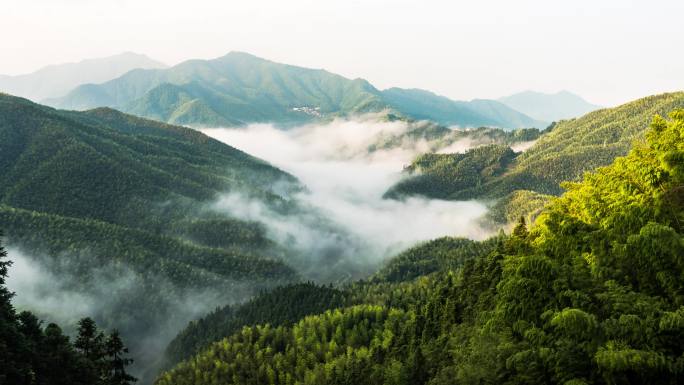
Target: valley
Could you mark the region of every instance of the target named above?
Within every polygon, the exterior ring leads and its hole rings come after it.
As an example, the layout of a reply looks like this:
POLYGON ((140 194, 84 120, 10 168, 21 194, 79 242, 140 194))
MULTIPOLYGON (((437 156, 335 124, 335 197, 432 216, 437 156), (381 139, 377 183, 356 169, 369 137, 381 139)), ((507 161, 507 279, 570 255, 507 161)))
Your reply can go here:
POLYGON ((433 1, 312 2, 304 0, 231 2, 161 0, 107 2, 11 0, 0 4, 3 59, 0 63, 0 385, 627 385, 684 383, 684 83, 682 71, 680 4, 669 0, 641 4, 620 2, 451 2, 433 1))

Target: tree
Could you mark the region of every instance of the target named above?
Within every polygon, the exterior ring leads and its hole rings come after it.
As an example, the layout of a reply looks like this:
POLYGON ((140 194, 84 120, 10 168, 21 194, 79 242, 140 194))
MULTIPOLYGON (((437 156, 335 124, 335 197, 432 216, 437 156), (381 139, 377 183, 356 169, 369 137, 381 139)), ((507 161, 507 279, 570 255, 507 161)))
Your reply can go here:
POLYGON ((126 366, 130 365, 133 361, 132 359, 126 357, 128 350, 124 345, 120 337, 119 333, 115 328, 107 338, 105 345, 105 352, 108 363, 109 385, 129 385, 137 381, 137 379, 126 372, 126 366))
POLYGON ((95 384, 103 384, 107 378, 106 370, 104 338, 104 334, 98 330, 96 323, 93 319, 88 317, 81 319, 78 323, 79 327, 77 337, 74 343, 76 350, 81 356, 82 362, 88 382, 95 384))

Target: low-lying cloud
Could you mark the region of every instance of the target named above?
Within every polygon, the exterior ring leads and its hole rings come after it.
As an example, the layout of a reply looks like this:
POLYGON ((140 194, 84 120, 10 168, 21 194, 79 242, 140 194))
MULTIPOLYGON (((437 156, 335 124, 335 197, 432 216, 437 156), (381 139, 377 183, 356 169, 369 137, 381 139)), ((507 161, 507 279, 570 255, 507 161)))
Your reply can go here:
POLYGON ((93 317, 100 327, 108 331, 116 327, 121 333, 135 360, 131 369, 132 373, 141 379, 140 384, 148 384, 152 382, 161 364, 164 350, 173 337, 192 320, 212 310, 219 305, 244 301, 257 290, 246 283, 242 284, 235 283, 230 291, 217 288, 180 289, 161 277, 139 274, 127 267, 116 265, 104 265, 96 269, 81 271, 78 259, 63 255, 58 258, 50 257, 40 253, 26 253, 15 247, 10 247, 7 256, 12 262, 7 281, 7 287, 16 294, 12 302, 18 310, 30 310, 45 321, 58 323, 69 334, 75 334, 77 321, 84 317, 93 317))
MULTIPOLYGON (((375 144, 393 136, 398 136, 406 131, 409 123, 399 121, 383 122, 366 118, 355 120, 338 120, 322 125, 308 125, 286 130, 280 130, 270 125, 260 124, 237 129, 216 128, 201 130, 206 134, 253 155, 261 158, 294 175, 307 187, 307 191, 298 193, 295 198, 324 216, 342 231, 335 233, 312 218, 281 215, 270 210, 259 202, 234 193, 223 196, 214 205, 215 209, 243 219, 260 221, 267 225, 273 238, 281 242, 288 240, 311 259, 302 262, 310 273, 326 268, 315 263, 327 260, 322 256, 314 253, 333 248, 345 254, 341 259, 368 273, 376 268, 384 259, 418 242, 446 235, 482 239, 490 234, 478 225, 478 221, 486 212, 485 204, 473 201, 461 202, 410 198, 400 201, 382 199, 382 195, 402 177, 401 170, 428 147, 424 141, 401 143, 390 148, 376 148, 375 144)), ((457 143, 466 150, 469 144, 463 141, 457 143)))

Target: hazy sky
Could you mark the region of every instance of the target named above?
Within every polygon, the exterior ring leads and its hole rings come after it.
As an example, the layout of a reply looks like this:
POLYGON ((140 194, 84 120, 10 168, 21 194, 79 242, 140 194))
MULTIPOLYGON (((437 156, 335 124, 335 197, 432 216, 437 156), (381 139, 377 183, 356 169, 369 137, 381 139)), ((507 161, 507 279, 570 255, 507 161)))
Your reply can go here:
POLYGON ((591 102, 610 105, 662 91, 684 89, 684 1, 678 0, 590 0, 479 0, 475 1, 399 0, 237 0, 0 0, 0 73, 15 74, 30 72, 44 65, 110 55, 126 51, 143 53, 170 65, 191 58, 213 58, 234 50, 246 51, 275 61, 328 70, 350 77, 364 77, 380 88, 393 86, 425 88, 456 99, 492 98, 528 89, 550 92, 566 89, 580 94, 591 102))

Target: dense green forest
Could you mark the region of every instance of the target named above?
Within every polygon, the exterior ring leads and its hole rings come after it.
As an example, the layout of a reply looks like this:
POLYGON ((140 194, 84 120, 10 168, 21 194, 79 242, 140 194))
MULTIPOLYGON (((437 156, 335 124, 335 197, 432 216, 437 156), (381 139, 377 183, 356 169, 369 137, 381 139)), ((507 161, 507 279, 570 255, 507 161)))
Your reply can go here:
MULTIPOLYGON (((483 173, 478 159, 473 159, 472 165, 465 165, 466 155, 423 155, 407 168, 407 177, 388 191, 388 196, 395 197, 410 195, 419 195, 457 200, 479 198, 495 199, 504 197, 516 190, 527 190, 548 195, 559 195, 563 190, 560 186, 561 181, 579 181, 585 172, 610 164, 615 158, 626 154, 634 140, 643 138, 645 128, 655 114, 663 115, 676 108, 684 108, 684 93, 679 92, 647 97, 614 108, 597 110, 575 119, 561 121, 551 126, 532 147, 521 153, 504 158, 500 168, 495 172, 483 173), (451 177, 468 174, 468 183, 464 183, 463 177, 451 177)), ((474 158, 481 156, 480 152, 472 150, 469 155, 474 158)))
POLYGON ((547 195, 527 190, 516 190, 497 200, 491 205, 483 221, 485 225, 495 227, 499 224, 515 224, 522 216, 528 224, 533 222, 540 213, 544 207, 553 197, 552 195, 547 195))
POLYGON ((479 186, 491 179, 502 175, 516 157, 516 153, 509 147, 505 145, 488 145, 473 148, 463 153, 442 154, 428 153, 418 156, 404 171, 413 176, 402 180, 390 188, 384 195, 388 198, 400 198, 404 196, 418 194, 439 199, 449 199, 459 191, 479 186))
POLYGON ((0 93, 0 227, 6 229, 8 245, 60 279, 59 289, 104 296, 90 315, 106 328, 117 327, 130 342, 131 351, 140 357, 135 366, 150 365, 146 360, 158 358, 139 356, 141 349, 148 350, 142 337, 166 332, 165 327, 181 327, 189 318, 211 309, 216 304, 240 300, 266 288, 300 280, 299 275, 284 261, 291 253, 269 239, 263 224, 235 219, 229 214, 212 209, 210 205, 221 193, 238 192, 264 203, 275 211, 287 213, 297 209, 287 194, 303 189, 294 177, 260 160, 190 129, 142 119, 104 108, 83 112, 60 111, 0 93), (195 296, 198 308, 182 305, 195 296), (109 289, 102 281, 118 283, 109 289), (271 190, 276 183, 280 186, 277 193, 271 190))
POLYGON ((684 110, 674 110, 667 119, 656 117, 644 135, 638 135, 629 154, 584 176, 581 181, 563 184, 567 191, 547 205, 529 229, 522 217, 511 234, 478 246, 455 240, 440 240, 408 252, 372 280, 359 282, 348 288, 353 305, 309 316, 292 325, 249 325, 160 376, 156 384, 396 384, 520 384, 543 383, 582 384, 679 384, 684 376, 684 228, 684 110), (428 261, 428 268, 414 273, 409 266, 401 269, 402 260, 428 261))
POLYGON ((221 57, 210 60, 190 60, 166 69, 139 69, 131 71, 120 77, 101 84, 85 84, 76 88, 64 97, 45 100, 47 104, 60 108, 82 110, 104 106, 115 108, 136 115, 171 123, 210 127, 243 125, 260 122, 275 122, 284 126, 328 119, 335 117, 390 110, 412 119, 428 119, 444 125, 456 125, 461 127, 488 126, 508 128, 535 127, 540 128, 547 125, 494 100, 456 101, 422 90, 394 88, 382 92, 362 78, 350 79, 322 70, 305 68, 277 63, 242 52, 231 52, 221 57))
POLYGON ((17 312, 12 303, 13 294, 6 286, 6 281, 12 261, 7 260, 7 255, 0 238, 0 355, 0 384, 91 385, 129 385, 137 380, 127 372, 127 368, 133 361, 128 356, 128 351, 117 330, 113 330, 108 335, 99 330, 92 318, 85 317, 79 321, 76 337, 72 343, 57 324, 51 323, 45 326, 35 315, 27 311, 17 312))
POLYGON ((177 363, 192 356, 207 347, 213 342, 228 337, 246 326, 267 323, 273 326, 290 325, 307 315, 318 314, 330 308, 342 307, 347 304, 347 293, 331 287, 317 285, 313 283, 307 282, 278 287, 270 291, 261 293, 244 304, 220 307, 204 317, 190 323, 168 346, 165 353, 166 362, 167 366, 177 363))

